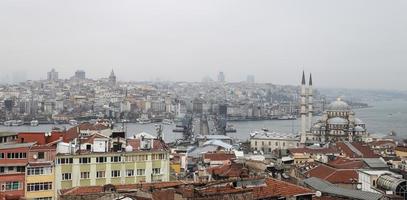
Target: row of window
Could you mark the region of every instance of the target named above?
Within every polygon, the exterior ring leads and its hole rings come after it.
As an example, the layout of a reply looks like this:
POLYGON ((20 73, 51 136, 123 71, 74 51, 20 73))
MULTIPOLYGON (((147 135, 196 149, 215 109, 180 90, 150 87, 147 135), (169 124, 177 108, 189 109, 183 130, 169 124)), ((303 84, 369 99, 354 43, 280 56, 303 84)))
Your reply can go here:
MULTIPOLYGON (((120 177, 121 175, 121 171, 119 170, 112 170, 111 173, 111 177, 115 178, 116 177, 120 177)), ((62 173, 62 180, 71 180, 72 178, 72 174, 70 173, 62 173)), ((131 177, 135 175, 135 171, 132 169, 127 169, 125 173, 126 177, 131 177)), ((106 172, 104 171, 97 171, 96 174, 96 178, 105 178, 106 176, 106 172)), ((90 177, 90 172, 81 172, 80 174, 80 178, 83 179, 89 179, 90 177)), ((136 174, 137 172, 137 176, 144 176, 145 174, 145 169, 137 169, 136 174)), ((151 172, 155 175, 157 175, 161 173, 161 169, 159 168, 153 168, 151 172)))
POLYGON ((6 182, 0 183, 0 191, 9 191, 18 190, 22 189, 22 186, 20 182, 16 181, 8 181, 10 182, 6 182))
POLYGON ((23 166, 10 166, 8 167, 0 167, 0 173, 14 173, 19 172, 17 173, 23 172, 21 173, 25 172, 25 167, 23 166))
MULTIPOLYGON (((261 145, 264 146, 265 146, 266 142, 265 141, 261 141, 261 145)), ((275 143, 275 146, 279 146, 280 144, 277 140, 275 143)), ((286 146, 286 143, 284 142, 282 142, 281 146, 284 147, 286 146)), ((268 141, 268 146, 271 146, 272 144, 272 142, 270 141, 268 141)), ((254 145, 257 146, 258 144, 257 140, 256 142, 255 140, 254 145)), ((297 145, 298 147, 298 142, 297 145)))
POLYGON ((31 167, 27 168, 27 175, 40 175, 51 174, 52 172, 52 168, 50 167, 31 167))
POLYGON ((39 183, 28 183, 27 186, 27 191, 39 191, 52 190, 52 182, 41 182, 39 183))
POLYGON ((27 154, 24 152, 9 152, 11 153, 7 153, 7 157, 5 157, 5 153, 0 153, 0 159, 8 158, 9 159, 23 159, 27 158, 27 154))
MULTIPOLYGON (((137 155, 133 156, 127 156, 123 159, 125 162, 129 162, 144 161, 148 160, 148 155, 137 155)), ((57 160, 57 164, 72 164, 73 162, 73 158, 58 158, 57 160)), ((167 159, 167 155, 165 154, 152 154, 152 160, 160 160, 167 159)), ((80 158, 79 159, 79 163, 84 164, 91 163, 91 158, 89 157, 82 157, 80 158)), ((114 163, 117 162, 122 162, 122 158, 121 156, 114 156, 110 157, 110 162, 114 163)), ((100 157, 96 157, 96 163, 105 163, 108 161, 108 157, 104 157, 102 156, 100 157)))

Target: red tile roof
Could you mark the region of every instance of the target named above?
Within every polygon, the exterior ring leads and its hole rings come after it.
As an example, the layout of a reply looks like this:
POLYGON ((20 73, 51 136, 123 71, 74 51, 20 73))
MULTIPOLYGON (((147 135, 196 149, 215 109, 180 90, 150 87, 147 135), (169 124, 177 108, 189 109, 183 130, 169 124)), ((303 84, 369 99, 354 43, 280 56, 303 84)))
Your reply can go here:
POLYGON ((295 148, 289 149, 289 152, 292 153, 301 153, 318 154, 332 154, 339 153, 338 149, 334 148, 336 147, 322 148, 310 148, 305 147, 301 148, 295 148))
POLYGON ((308 177, 316 177, 321 179, 326 180, 334 184, 342 183, 346 184, 355 183, 355 179, 356 181, 358 179, 358 175, 356 169, 336 169, 327 165, 322 164, 304 173, 308 177))
POLYGON ((296 185, 286 182, 270 178, 266 180, 266 182, 267 186, 261 187, 257 187, 253 188, 253 194, 255 198, 256 199, 260 199, 274 197, 287 197, 285 198, 303 195, 313 194, 315 192, 311 190, 297 185, 296 185))
POLYGON ((213 152, 209 153, 205 153, 203 156, 204 161, 205 160, 207 159, 213 161, 223 161, 235 159, 236 157, 234 153, 218 152, 213 152))
POLYGON ((233 163, 222 165, 223 166, 214 167, 207 169, 207 172, 213 175, 216 175, 222 177, 229 177, 227 178, 236 177, 247 177, 248 175, 248 171, 244 166, 243 164, 237 163, 231 162, 233 163))
POLYGON ((327 163, 328 165, 333 167, 337 169, 359 169, 364 167, 365 165, 363 161, 359 160, 353 160, 341 157, 337 157, 336 159, 331 161, 327 163))
POLYGON ((343 142, 337 142, 336 145, 339 150, 347 156, 351 158, 377 158, 381 157, 373 152, 375 151, 372 150, 365 144, 360 143, 356 142, 348 143, 351 145, 362 154, 360 155, 358 155, 358 153, 353 151, 350 147, 343 142))
MULTIPOLYGON (((118 190, 144 189, 146 190, 151 189, 158 189, 167 188, 190 184, 190 182, 184 181, 183 182, 179 181, 174 181, 172 182, 167 182, 147 183, 131 184, 115 185, 114 187, 118 190)), ((76 187, 68 189, 61 190, 61 195, 83 195, 90 194, 99 193, 103 192, 103 186, 84 186, 80 187, 76 187)))

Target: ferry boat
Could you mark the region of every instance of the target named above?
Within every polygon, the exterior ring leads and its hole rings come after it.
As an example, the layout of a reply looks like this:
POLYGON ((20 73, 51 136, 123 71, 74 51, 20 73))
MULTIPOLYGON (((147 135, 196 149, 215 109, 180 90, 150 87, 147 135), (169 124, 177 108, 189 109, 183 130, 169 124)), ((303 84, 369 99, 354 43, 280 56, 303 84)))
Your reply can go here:
POLYGON ((224 130, 228 133, 235 133, 236 132, 236 128, 232 125, 227 125, 226 129, 224 130))
POLYGON ((294 120, 297 118, 295 116, 291 115, 286 115, 278 117, 278 120, 294 120))
POLYGON ((147 124, 151 123, 151 120, 146 117, 142 117, 137 119, 138 123, 143 124, 147 124))
POLYGON ((162 124, 169 125, 173 124, 173 121, 169 119, 164 119, 162 122, 162 124))
POLYGON ((6 121, 2 124, 5 126, 12 126, 12 121, 10 120, 8 121, 6 121))
POLYGON ((78 121, 76 120, 72 120, 74 119, 70 120, 69 119, 69 123, 71 126, 75 126, 78 125, 78 121))
POLYGON ((24 124, 22 120, 12 120, 12 126, 20 126, 24 124))
POLYGON ((38 126, 39 125, 39 121, 37 120, 32 120, 30 123, 31 126, 38 126))

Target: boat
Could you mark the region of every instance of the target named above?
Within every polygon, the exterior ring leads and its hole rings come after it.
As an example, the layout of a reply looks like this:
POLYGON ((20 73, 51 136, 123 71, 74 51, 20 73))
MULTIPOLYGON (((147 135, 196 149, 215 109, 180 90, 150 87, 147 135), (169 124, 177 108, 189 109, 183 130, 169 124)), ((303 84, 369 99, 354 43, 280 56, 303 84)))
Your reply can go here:
POLYGON ((278 120, 294 120, 297 118, 295 116, 291 115, 286 115, 278 117, 278 120))
POLYGON ((227 125, 227 127, 225 129, 226 132, 229 133, 235 133, 236 131, 236 127, 235 129, 233 125, 227 125))
POLYGON ((127 119, 123 119, 119 122, 122 123, 129 123, 131 121, 127 119))
POLYGON ((137 119, 137 122, 141 124, 147 124, 151 123, 151 120, 147 118, 149 117, 143 117, 145 116, 142 117, 137 119))
POLYGON ((169 125, 173 124, 173 121, 169 119, 164 119, 162 122, 162 124, 169 125))
POLYGON ((39 125, 39 121, 37 120, 32 120, 30 123, 31 126, 38 126, 39 125))
POLYGON ((69 120, 69 124, 72 126, 74 126, 78 125, 78 121, 73 119, 71 120, 69 120))
POLYGON ((12 126, 20 126, 24 124, 22 120, 12 120, 12 126))
POLYGON ((5 126, 12 126, 12 121, 10 120, 8 121, 6 121, 2 124, 5 126))

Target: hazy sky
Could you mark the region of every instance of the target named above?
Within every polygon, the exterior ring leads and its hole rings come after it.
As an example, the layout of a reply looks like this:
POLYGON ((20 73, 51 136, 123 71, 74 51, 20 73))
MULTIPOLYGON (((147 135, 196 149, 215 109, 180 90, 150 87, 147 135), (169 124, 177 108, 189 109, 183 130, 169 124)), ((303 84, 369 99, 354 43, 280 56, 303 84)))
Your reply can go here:
POLYGON ((14 78, 45 79, 47 71, 54 67, 62 78, 68 78, 78 69, 85 70, 88 77, 95 78, 108 76, 112 68, 120 80, 152 80, 157 77, 167 80, 198 81, 208 75, 214 78, 219 71, 224 71, 227 81, 242 81, 249 74, 255 75, 256 81, 280 84, 298 84, 302 69, 313 73, 315 86, 325 87, 407 89, 407 1, 403 0, 299 0, 295 1, 251 0, 242 1, 232 0, 132 0, 126 1, 114 0, 110 1, 96 0, 61 1, 53 0, 0 0, 0 78, 10 77, 14 78))

